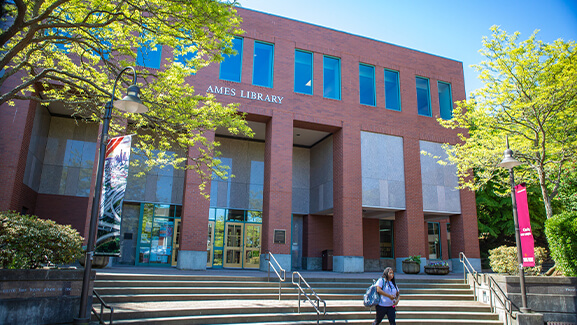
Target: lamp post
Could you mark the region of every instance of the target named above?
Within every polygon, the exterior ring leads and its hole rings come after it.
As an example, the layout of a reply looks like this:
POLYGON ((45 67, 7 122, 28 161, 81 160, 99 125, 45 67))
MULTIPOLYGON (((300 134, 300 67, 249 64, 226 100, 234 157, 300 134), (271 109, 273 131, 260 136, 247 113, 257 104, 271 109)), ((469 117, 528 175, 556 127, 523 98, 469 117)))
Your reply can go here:
POLYGON ((515 237, 517 249, 517 254, 519 269, 519 275, 521 294, 522 306, 519 310, 523 313, 531 312, 531 309, 527 307, 527 297, 526 293, 524 271, 523 267, 522 250, 520 239, 520 232, 518 218, 516 197, 515 194, 515 185, 513 168, 523 164, 514 158, 513 157, 513 151, 509 147, 509 142, 507 137, 507 148, 504 152, 504 158, 498 166, 509 169, 509 175, 511 190, 512 205, 515 233, 515 237))
POLYGON ((137 78, 136 71, 133 67, 129 66, 119 72, 114 84, 110 101, 106 104, 101 135, 96 180, 91 212, 87 246, 85 257, 85 268, 83 278, 82 290, 80 298, 80 305, 79 318, 74 319, 74 324, 89 324, 90 314, 87 315, 87 304, 90 293, 89 289, 90 285, 90 277, 95 246, 96 231, 102 188, 103 171, 104 167, 106 148, 108 140, 108 131, 113 107, 125 112, 132 113, 144 113, 149 109, 141 102, 139 94, 140 90, 136 83, 137 78), (132 70, 133 76, 133 84, 127 88, 127 96, 120 100, 114 102, 114 96, 117 83, 123 73, 128 70, 132 70))

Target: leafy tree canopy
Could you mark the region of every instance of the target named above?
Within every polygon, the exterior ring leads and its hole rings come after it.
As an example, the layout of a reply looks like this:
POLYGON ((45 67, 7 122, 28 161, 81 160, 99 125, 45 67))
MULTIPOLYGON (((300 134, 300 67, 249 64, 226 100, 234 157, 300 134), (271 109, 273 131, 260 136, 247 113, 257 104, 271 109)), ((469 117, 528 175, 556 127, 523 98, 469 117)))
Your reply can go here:
MULTIPOLYGON (((14 105, 16 100, 33 100, 46 105, 61 105, 70 110, 70 115, 93 122, 101 122, 105 104, 110 98, 116 76, 125 66, 134 65, 139 47, 142 55, 155 49, 163 51, 163 66, 159 70, 137 67, 141 97, 149 109, 148 113, 127 115, 117 111, 111 125, 111 133, 137 133, 136 152, 146 156, 148 167, 170 165, 183 167, 189 147, 200 146, 200 156, 190 160, 189 168, 196 168, 206 182, 213 171, 224 175, 224 170, 219 169, 216 148, 218 144, 207 141, 205 133, 223 127, 233 134, 252 134, 235 105, 222 106, 210 95, 195 94, 188 82, 195 72, 213 62, 221 61, 224 55, 233 55, 231 39, 240 33, 240 18, 236 16, 235 2, 204 0, 90 0, 9 0, 3 3, 2 30, 0 37, 0 68, 5 70, 0 77, 0 104, 14 105), (171 150, 181 155, 165 154, 171 150), (174 57, 165 58, 174 52, 174 57)), ((132 75, 123 75, 114 95, 121 98, 127 86, 132 83, 132 75)))
POLYGON ((462 142, 453 146, 445 146, 450 162, 457 164, 460 182, 463 187, 478 189, 489 181, 503 184, 494 188, 507 188, 508 180, 497 165, 502 161, 507 135, 516 158, 524 164, 515 168, 516 181, 535 185, 540 189, 547 217, 552 217, 552 199, 557 196, 561 180, 570 173, 569 164, 577 158, 577 50, 574 42, 558 40, 548 44, 536 39, 537 31, 524 41, 519 41, 519 33, 509 34, 493 25, 491 38, 484 37, 481 52, 486 60, 475 66, 480 73, 480 79, 485 83, 484 87, 474 92, 469 100, 458 102, 451 120, 439 120, 442 125, 448 128, 467 128, 469 135, 464 130, 460 135, 462 142), (472 170, 477 174, 471 178, 472 170))

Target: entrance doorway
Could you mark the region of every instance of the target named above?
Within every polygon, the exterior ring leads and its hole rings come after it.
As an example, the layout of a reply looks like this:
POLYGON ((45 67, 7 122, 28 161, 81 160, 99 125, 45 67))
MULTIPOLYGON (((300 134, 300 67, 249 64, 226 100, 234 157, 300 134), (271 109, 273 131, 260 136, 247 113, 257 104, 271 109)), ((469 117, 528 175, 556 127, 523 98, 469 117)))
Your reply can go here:
POLYGON ((178 249, 178 239, 180 226, 180 220, 175 217, 180 215, 181 208, 178 206, 145 203, 141 205, 137 250, 138 255, 135 262, 136 265, 172 266, 176 264, 176 260, 178 249))

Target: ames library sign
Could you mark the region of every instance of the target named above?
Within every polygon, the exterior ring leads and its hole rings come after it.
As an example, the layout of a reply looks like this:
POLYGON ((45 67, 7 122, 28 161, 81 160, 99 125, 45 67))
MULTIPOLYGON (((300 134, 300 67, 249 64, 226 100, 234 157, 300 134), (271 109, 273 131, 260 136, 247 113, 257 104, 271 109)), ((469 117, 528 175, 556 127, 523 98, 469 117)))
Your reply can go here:
POLYGON ((240 91, 234 88, 218 86, 214 85, 210 85, 206 91, 208 93, 244 98, 252 100, 268 102, 272 103, 281 104, 284 97, 280 96, 246 90, 241 89, 240 91))

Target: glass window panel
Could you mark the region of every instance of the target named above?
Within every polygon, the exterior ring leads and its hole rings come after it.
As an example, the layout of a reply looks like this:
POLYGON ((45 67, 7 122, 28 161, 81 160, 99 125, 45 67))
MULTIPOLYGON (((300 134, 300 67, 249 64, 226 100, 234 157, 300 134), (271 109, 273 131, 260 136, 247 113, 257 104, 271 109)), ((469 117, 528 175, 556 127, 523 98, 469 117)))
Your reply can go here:
POLYGON ((295 50, 295 66, 294 87, 294 91, 300 93, 309 94, 313 95, 313 72, 312 68, 313 64, 313 53, 297 50, 295 50))
POLYGON ((417 77, 416 78, 417 104, 418 104, 418 114, 424 116, 431 116, 430 100, 429 87, 429 80, 425 78, 417 77))
POLYGON ((400 99, 399 72, 390 70, 384 70, 385 84, 385 107, 388 109, 400 111, 401 110, 400 99))
POLYGON ((174 62, 177 63, 181 64, 186 67, 192 68, 196 68, 192 65, 192 61, 196 56, 197 52, 196 50, 192 51, 189 51, 183 54, 181 49, 186 48, 194 47, 196 45, 192 44, 188 44, 190 45, 186 45, 177 48, 181 51, 178 51, 182 54, 175 54, 174 58, 174 62))
POLYGON ((223 250, 221 249, 219 250, 214 250, 213 255, 214 253, 213 262, 213 266, 222 266, 223 264, 223 250))
POLYGON ((232 210, 232 209, 228 211, 227 221, 239 221, 244 222, 245 220, 245 211, 243 210, 232 210))
POLYGON ((441 259, 442 257, 441 253, 440 240, 440 235, 439 231, 440 225, 438 222, 428 222, 428 233, 429 255, 429 259, 441 259))
POLYGON ((140 43, 140 45, 137 50, 137 55, 136 64, 140 66, 151 68, 160 69, 161 60, 162 46, 157 44, 153 47, 151 41, 145 41, 140 43))
POLYGON ((223 80, 227 80, 231 81, 240 82, 241 80, 242 57, 243 43, 243 38, 234 38, 232 41, 233 45, 233 49, 238 53, 235 55, 225 55, 223 60, 220 64, 220 74, 219 78, 223 80))
MULTIPOLYGON (((223 209, 216 209, 216 214, 214 238, 214 247, 223 247, 224 241, 224 228, 225 210, 223 209)), ((216 252, 215 255, 216 257, 216 252)), ((222 255, 222 251, 221 254, 222 255)), ((222 260, 222 256, 221 257, 222 260)))
POLYGON ((393 221, 387 220, 380 220, 379 224, 380 228, 380 258, 394 258, 393 243, 393 221))
POLYGON ((340 100, 341 96, 340 65, 340 59, 325 56, 323 59, 323 97, 328 98, 340 100))
POLYGON ((375 106, 375 77, 374 68, 375 67, 363 64, 359 64, 359 85, 360 103, 366 105, 375 106))
POLYGON ((247 221, 250 222, 258 223, 262 223, 262 212, 260 211, 248 211, 247 214, 247 221))
POLYGON ((440 114, 442 119, 448 120, 452 118, 452 114, 453 106, 451 90, 451 84, 443 82, 438 82, 439 103, 440 109, 440 114))
POLYGON ((273 64, 274 46, 270 44, 258 42, 255 41, 254 47, 253 70, 253 85, 268 87, 273 87, 273 64))

